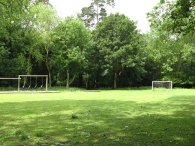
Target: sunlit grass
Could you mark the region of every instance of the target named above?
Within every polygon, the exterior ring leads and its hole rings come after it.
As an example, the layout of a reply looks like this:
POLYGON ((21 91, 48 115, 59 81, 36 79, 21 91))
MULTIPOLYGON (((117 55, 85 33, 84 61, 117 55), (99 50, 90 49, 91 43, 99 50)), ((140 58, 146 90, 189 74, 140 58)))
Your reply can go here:
POLYGON ((76 89, 72 89, 66 90, 60 89, 61 93, 34 93, 6 94, 0 94, 0 145, 86 145, 97 145, 101 146, 116 145, 151 145, 156 146, 160 145, 165 146, 171 145, 187 146, 194 145, 195 141, 195 89, 187 90, 182 89, 153 91, 149 90, 110 90, 88 91, 76 89))

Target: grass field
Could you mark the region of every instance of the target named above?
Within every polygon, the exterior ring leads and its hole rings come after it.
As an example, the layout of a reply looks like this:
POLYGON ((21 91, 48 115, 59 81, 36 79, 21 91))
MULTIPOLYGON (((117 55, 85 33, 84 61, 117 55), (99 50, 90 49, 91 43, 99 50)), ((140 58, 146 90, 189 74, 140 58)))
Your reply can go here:
POLYGON ((145 90, 102 90, 98 92, 94 91, 71 90, 63 91, 59 93, 38 93, 32 94, 28 93, 12 94, 0 94, 0 145, 12 146, 13 145, 32 145, 45 146, 49 145, 58 146, 93 146, 99 146, 195 146, 195 89, 176 89, 174 90, 161 90, 157 91, 145 90))

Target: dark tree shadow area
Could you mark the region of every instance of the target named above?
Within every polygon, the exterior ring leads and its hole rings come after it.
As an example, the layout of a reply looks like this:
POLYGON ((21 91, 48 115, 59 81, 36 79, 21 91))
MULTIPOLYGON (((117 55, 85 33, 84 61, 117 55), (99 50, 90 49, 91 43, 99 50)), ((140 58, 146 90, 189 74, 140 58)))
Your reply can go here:
POLYGON ((44 101, 13 103, 0 103, 0 145, 40 145, 44 146, 48 145, 65 146, 73 146, 77 145, 90 146, 92 145, 97 146, 172 146, 195 146, 195 96, 175 96, 161 102, 145 103, 138 103, 130 101, 98 100, 82 100, 78 101, 72 100, 44 101))

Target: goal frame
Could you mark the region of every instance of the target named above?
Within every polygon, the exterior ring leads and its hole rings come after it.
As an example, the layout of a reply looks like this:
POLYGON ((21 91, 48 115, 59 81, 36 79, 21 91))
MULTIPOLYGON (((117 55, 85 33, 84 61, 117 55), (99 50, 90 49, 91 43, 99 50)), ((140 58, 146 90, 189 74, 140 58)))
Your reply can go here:
MULTIPOLYGON (((170 83, 170 85, 171 83, 170 88, 167 88, 171 90, 173 89, 173 82, 171 81, 152 81, 152 90, 154 90, 154 83, 158 83, 156 82, 161 83, 170 83)), ((165 89, 166 89, 166 88, 165 87, 165 89)))
POLYGON ((45 92, 49 91, 48 90, 48 75, 18 75, 18 78, 20 78, 20 80, 18 80, 18 92, 20 92, 20 85, 21 77, 29 77, 33 78, 34 77, 35 78, 40 77, 45 78, 45 92))
POLYGON ((18 88, 17 86, 18 90, 19 93, 20 90, 20 82, 21 78, 20 77, 16 78, 11 78, 5 77, 1 77, 0 80, 18 80, 18 88))

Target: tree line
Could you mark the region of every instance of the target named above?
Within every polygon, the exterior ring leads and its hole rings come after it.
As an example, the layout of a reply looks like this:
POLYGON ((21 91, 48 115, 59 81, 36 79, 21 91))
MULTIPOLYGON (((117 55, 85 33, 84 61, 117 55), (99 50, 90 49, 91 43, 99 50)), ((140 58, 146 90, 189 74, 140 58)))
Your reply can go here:
POLYGON ((136 23, 126 16, 118 13, 108 15, 106 10, 107 6, 114 7, 114 0, 92 0, 91 4, 87 7, 82 8, 81 12, 76 18, 71 16, 64 19, 59 18, 55 10, 49 1, 41 0, 22 0, 18 1, 10 0, 0 0, 0 12, 1 10, 0 20, 0 77, 15 77, 20 74, 47 74, 49 77, 49 86, 69 86, 90 88, 111 87, 115 88, 119 87, 140 86, 150 86, 152 80, 170 80, 174 82, 176 86, 193 86, 195 79, 195 4, 194 0, 183 0, 167 1, 161 0, 147 16, 151 26, 151 31, 143 35, 137 28, 136 23))

